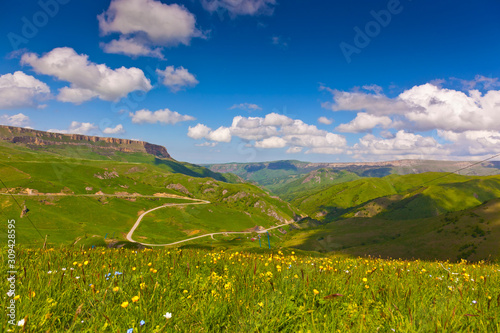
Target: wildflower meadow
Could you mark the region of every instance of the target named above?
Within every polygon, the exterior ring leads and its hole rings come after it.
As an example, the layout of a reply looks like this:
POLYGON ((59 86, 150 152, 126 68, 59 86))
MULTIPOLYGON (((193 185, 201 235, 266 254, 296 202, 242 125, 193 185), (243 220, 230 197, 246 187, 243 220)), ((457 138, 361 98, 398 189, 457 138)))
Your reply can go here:
POLYGON ((324 256, 313 256, 288 250, 269 252, 241 252, 207 249, 77 249, 71 248, 49 249, 19 249, 16 299, 17 314, 16 325, 3 324, 3 331, 38 332, 328 332, 500 332, 500 268, 498 264, 460 262, 462 263, 388 260, 377 258, 354 258, 336 255, 324 256))

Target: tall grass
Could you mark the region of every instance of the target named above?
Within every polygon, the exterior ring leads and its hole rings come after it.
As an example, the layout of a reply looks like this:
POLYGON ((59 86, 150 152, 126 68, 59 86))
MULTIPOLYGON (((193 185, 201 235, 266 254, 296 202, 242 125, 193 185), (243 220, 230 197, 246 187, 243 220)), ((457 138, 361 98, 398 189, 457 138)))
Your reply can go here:
MULTIPOLYGON (((217 332, 432 332, 497 332, 500 328, 500 282, 498 265, 483 263, 461 263, 384 260, 375 258, 315 257, 288 251, 254 253, 242 252, 209 251, 201 249, 158 249, 154 250, 108 249, 81 250, 69 248, 38 250, 17 248, 17 320, 25 319, 23 326, 9 327, 5 321, 2 329, 31 332, 128 332, 217 332)), ((7 271, 5 264, 2 259, 2 270, 7 271)), ((3 305, 10 301, 7 297, 3 305)), ((5 279, 1 282, 7 287, 5 279)))

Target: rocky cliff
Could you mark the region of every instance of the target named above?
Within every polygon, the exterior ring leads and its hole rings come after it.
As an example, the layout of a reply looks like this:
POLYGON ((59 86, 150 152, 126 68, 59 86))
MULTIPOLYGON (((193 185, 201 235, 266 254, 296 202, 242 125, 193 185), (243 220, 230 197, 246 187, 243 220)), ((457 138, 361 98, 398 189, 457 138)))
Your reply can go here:
POLYGON ((171 158, 165 147, 142 141, 106 137, 90 136, 75 134, 66 134, 47 132, 24 128, 0 125, 0 138, 11 143, 20 143, 25 144, 30 147, 43 146, 59 146, 63 145, 78 146, 83 146, 91 148, 94 150, 115 151, 133 153, 137 152, 150 154, 160 158, 171 158))

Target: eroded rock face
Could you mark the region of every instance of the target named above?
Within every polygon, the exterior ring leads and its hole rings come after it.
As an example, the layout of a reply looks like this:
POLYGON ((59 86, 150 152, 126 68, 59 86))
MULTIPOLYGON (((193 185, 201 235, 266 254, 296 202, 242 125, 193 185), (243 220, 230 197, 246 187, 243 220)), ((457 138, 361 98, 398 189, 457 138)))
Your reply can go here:
POLYGON ((167 189, 172 189, 183 193, 188 195, 192 195, 188 190, 188 189, 181 184, 169 184, 167 187, 167 189))
POLYGON ((74 146, 81 146, 94 147, 98 149, 125 152, 140 152, 150 154, 160 158, 171 158, 165 147, 159 145, 151 144, 147 142, 125 139, 82 135, 78 134, 64 134, 40 131, 24 128, 0 125, 1 133, 0 138, 13 143, 22 143, 31 146, 69 145, 74 146))

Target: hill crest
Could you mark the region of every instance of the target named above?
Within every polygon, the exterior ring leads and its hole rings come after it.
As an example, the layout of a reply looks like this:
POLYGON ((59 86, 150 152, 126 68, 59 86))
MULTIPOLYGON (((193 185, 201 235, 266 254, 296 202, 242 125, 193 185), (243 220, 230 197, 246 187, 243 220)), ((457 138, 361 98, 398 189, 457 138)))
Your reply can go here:
POLYGON ((0 125, 0 139, 13 143, 21 143, 30 146, 70 145, 71 146, 93 146, 100 149, 117 151, 129 153, 133 153, 137 152, 150 154, 160 158, 165 158, 172 159, 165 147, 142 141, 133 140, 108 137, 90 136, 78 134, 67 134, 42 131, 19 127, 0 125))

